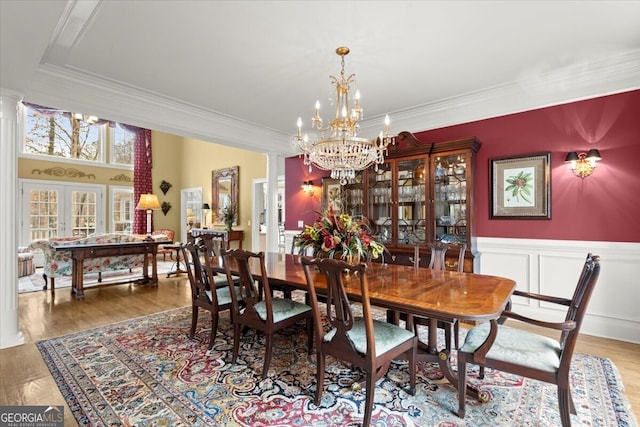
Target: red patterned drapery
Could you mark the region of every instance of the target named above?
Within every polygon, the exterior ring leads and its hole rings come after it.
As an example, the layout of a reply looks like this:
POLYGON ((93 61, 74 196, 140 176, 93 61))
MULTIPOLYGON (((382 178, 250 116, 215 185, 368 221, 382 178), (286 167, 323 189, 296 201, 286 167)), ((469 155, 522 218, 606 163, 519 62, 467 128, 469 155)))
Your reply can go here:
MULTIPOLYGON (((139 128, 128 125, 124 125, 130 131, 135 133, 134 164, 134 203, 138 203, 141 194, 152 193, 152 154, 151 131, 147 129, 139 128)), ((145 234, 147 229, 147 218, 145 210, 136 210, 134 215, 133 230, 133 234, 145 234)), ((153 218, 151 228, 153 230, 153 218)))

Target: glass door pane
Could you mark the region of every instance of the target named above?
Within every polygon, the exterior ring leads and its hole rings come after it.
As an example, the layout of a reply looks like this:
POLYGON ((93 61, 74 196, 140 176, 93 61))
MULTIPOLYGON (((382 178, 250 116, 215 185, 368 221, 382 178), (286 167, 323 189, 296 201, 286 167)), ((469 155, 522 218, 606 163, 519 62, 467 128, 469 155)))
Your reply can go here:
POLYGON ((465 154, 452 154, 447 156, 442 156, 434 158, 434 234, 437 239, 452 243, 466 242, 467 211, 466 202, 467 197, 466 164, 465 154))
POLYGON ((353 218, 363 217, 364 196, 363 181, 363 172, 359 170, 353 180, 342 187, 342 205, 344 212, 349 213, 353 218))
POLYGON ((33 188, 28 191, 29 230, 29 241, 40 239, 49 239, 60 234, 60 228, 59 216, 60 212, 59 197, 59 191, 52 189, 47 190, 33 188))
POLYGON ((97 211, 96 207, 97 195, 94 191, 70 191, 71 209, 71 225, 72 223, 71 235, 75 237, 84 237, 96 233, 97 211))
POLYGON ((398 187, 397 202, 398 244, 403 244, 407 245, 426 240, 425 226, 426 210, 425 167, 425 157, 417 158, 398 162, 398 187))
POLYGON ((377 172, 370 171, 368 174, 368 214, 374 228, 374 232, 382 243, 388 244, 394 240, 394 229, 392 226, 392 172, 389 162, 380 167, 377 172))

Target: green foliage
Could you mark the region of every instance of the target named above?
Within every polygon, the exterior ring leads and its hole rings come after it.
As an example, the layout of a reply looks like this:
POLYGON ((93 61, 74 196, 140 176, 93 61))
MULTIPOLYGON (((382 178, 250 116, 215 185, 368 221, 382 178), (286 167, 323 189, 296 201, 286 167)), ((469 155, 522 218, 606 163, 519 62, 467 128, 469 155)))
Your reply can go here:
POLYGON ((505 188, 505 192, 511 192, 511 195, 516 198, 516 200, 520 201, 520 198, 529 203, 533 203, 530 199, 532 193, 533 186, 530 182, 533 177, 531 173, 520 171, 517 175, 508 177, 506 181, 509 185, 505 188))

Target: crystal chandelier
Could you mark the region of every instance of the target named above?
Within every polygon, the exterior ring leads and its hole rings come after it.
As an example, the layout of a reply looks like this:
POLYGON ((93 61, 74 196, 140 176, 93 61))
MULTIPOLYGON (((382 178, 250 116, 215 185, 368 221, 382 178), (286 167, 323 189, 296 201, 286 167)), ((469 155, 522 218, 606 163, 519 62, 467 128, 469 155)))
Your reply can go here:
POLYGON ((356 171, 363 170, 374 164, 378 170, 378 165, 383 163, 388 146, 395 143, 395 139, 389 134, 389 116, 385 115, 384 128, 376 139, 368 139, 357 136, 360 129, 359 123, 363 118, 363 109, 360 104, 360 94, 357 90, 353 97, 353 105, 350 107, 350 86, 356 77, 354 73, 345 78, 345 64, 344 57, 350 52, 348 47, 337 47, 336 52, 341 58, 341 69, 339 78, 330 75, 330 79, 336 90, 336 102, 335 117, 327 126, 323 128, 323 119, 319 116, 320 103, 316 100, 315 109, 315 114, 312 120, 312 127, 319 131, 318 139, 310 140, 307 134, 302 135, 302 120, 298 117, 296 140, 304 158, 304 165, 314 165, 320 169, 331 171, 331 177, 338 180, 344 185, 355 177, 356 171))

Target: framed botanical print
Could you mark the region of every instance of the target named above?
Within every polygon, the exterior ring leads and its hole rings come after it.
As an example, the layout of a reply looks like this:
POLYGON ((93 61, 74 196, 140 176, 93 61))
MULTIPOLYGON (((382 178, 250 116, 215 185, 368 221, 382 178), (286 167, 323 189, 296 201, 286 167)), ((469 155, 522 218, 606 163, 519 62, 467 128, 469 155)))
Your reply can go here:
POLYGON ((551 219, 550 202, 550 153, 543 153, 504 158, 490 159, 491 181, 491 208, 490 217, 495 219, 502 218, 527 219, 551 219))
POLYGON ((340 184, 340 180, 336 179, 328 178, 322 178, 322 210, 325 211, 331 207, 335 213, 340 213, 342 210, 342 187, 340 184))

